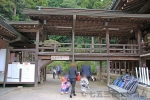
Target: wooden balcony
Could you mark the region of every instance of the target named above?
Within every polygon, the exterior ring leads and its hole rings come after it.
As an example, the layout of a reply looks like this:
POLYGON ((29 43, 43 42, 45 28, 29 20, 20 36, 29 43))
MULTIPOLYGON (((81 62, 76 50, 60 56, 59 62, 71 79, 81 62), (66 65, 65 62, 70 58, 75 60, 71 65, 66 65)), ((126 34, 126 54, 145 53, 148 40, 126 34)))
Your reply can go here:
MULTIPOLYGON (((93 44, 95 45, 89 44, 77 44, 73 45, 75 46, 74 52, 73 54, 72 47, 71 43, 58 43, 60 44, 52 43, 45 44, 47 45, 49 44, 51 46, 42 47, 38 47, 39 51, 38 55, 74 55, 72 54, 76 55, 91 56, 139 56, 140 53, 139 52, 138 45, 136 44, 109 44, 109 48, 108 50, 106 44, 93 44)), ((42 44, 44 44, 43 42, 42 44)))

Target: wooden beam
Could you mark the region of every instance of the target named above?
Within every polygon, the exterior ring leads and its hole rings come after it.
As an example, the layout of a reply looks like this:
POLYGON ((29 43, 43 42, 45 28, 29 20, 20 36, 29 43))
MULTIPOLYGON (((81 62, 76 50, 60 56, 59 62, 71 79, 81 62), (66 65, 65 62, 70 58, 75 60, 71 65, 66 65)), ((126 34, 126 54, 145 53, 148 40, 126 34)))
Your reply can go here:
POLYGON ((36 49, 10 49, 10 51, 36 51, 36 49))
POLYGON ((150 8, 149 4, 150 6, 150 0, 137 12, 140 14, 146 13, 150 8))
POLYGON ((38 25, 39 23, 39 21, 5 21, 9 24, 14 25, 19 25, 17 24, 22 25, 38 25))
POLYGON ((17 31, 22 32, 35 32, 36 34, 37 29, 16 29, 17 31))

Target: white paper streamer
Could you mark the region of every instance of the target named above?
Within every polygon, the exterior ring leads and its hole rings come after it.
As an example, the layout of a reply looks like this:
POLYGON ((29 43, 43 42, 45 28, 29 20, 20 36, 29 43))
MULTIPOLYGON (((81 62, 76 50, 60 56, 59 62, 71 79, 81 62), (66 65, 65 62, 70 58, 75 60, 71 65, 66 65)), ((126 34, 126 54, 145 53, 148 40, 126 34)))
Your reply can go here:
POLYGON ((145 72, 146 68, 144 67, 143 66, 144 78, 144 83, 147 84, 146 75, 146 70, 145 72))
POLYGON ((147 77, 147 84, 150 85, 149 78, 149 72, 148 67, 146 67, 147 77))
POLYGON ((138 74, 137 67, 135 67, 136 71, 136 76, 138 79, 138 74))
POLYGON ((141 67, 139 67, 139 72, 140 78, 140 82, 142 82, 142 77, 141 72, 142 74, 141 67))
POLYGON ((144 83, 145 82, 144 77, 144 68, 142 66, 142 83, 144 83))

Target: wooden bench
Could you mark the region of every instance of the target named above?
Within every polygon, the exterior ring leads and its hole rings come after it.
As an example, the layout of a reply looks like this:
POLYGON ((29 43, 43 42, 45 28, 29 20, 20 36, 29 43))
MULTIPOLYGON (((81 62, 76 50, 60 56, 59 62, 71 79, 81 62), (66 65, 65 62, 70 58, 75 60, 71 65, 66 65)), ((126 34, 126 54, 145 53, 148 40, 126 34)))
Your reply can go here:
POLYGON ((127 99, 128 98, 128 94, 127 90, 121 88, 115 85, 108 85, 108 89, 111 94, 114 95, 120 99, 118 100, 127 99), (117 95, 118 94, 120 95, 117 95))

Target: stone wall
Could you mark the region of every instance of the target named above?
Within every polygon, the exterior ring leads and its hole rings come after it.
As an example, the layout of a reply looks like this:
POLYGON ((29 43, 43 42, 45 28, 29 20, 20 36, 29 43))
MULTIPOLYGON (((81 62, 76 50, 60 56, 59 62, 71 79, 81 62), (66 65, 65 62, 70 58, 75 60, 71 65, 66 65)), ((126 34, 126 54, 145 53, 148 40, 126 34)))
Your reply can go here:
POLYGON ((145 85, 143 85, 139 84, 137 88, 136 93, 138 93, 138 94, 147 98, 150 98, 150 87, 148 87, 145 85))

